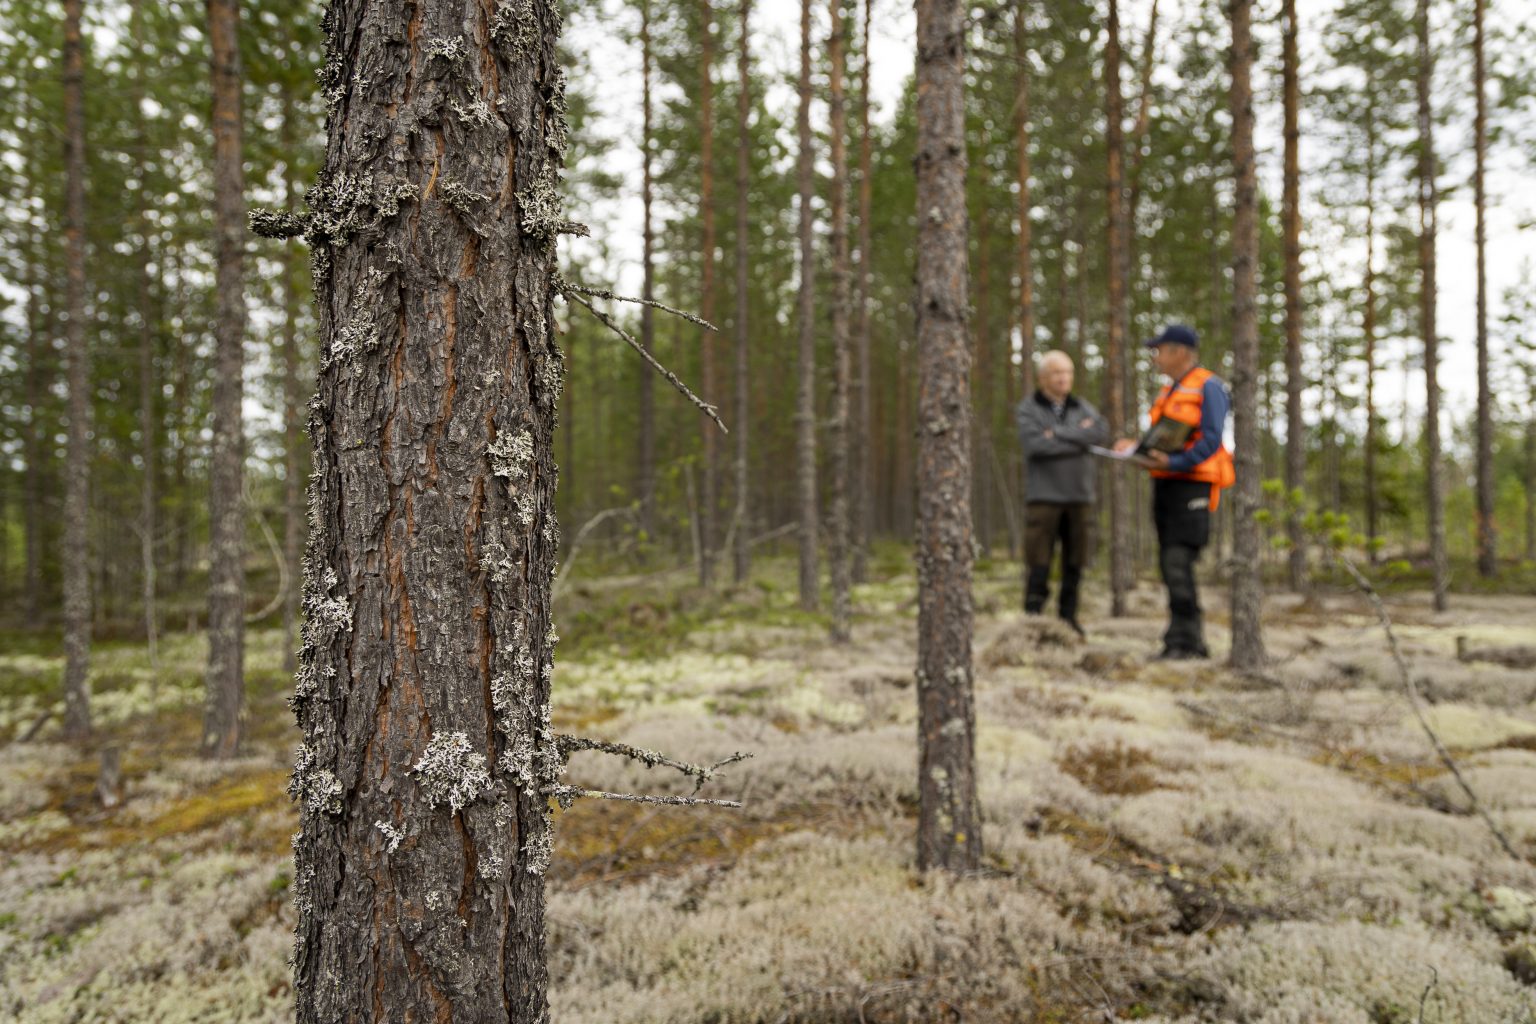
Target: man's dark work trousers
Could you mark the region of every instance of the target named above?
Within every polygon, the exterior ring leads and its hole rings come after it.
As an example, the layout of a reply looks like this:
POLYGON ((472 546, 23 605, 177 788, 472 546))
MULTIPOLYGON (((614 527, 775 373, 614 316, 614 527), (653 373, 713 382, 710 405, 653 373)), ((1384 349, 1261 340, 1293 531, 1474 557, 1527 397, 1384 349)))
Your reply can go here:
POLYGON ((1210 530, 1209 504, 1211 487, 1208 483, 1174 479, 1154 479, 1153 510, 1159 545, 1160 570, 1169 598, 1170 624, 1164 636, 1165 651, 1207 654, 1194 567, 1202 549, 1208 541, 1210 530))
POLYGON ((1091 554, 1090 534, 1091 506, 1085 503, 1053 503, 1035 502, 1026 504, 1025 558, 1028 571, 1026 584, 1025 607, 1026 613, 1037 614, 1044 610, 1049 594, 1049 576, 1055 548, 1059 540, 1061 547, 1062 576, 1058 602, 1058 612, 1061 618, 1075 622, 1077 617, 1079 587, 1082 571, 1091 554))

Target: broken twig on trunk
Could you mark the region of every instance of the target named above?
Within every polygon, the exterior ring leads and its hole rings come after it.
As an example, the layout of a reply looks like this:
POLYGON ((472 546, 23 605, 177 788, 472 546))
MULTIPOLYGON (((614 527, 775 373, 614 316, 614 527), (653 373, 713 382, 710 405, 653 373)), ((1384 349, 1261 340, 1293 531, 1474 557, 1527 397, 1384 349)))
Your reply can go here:
POLYGON ((583 306, 602 323, 617 334, 638 353, 654 369, 718 425, 724 434, 730 432, 719 416, 717 407, 704 401, 696 395, 671 371, 662 364, 634 338, 609 316, 594 306, 587 298, 583 290, 570 286, 568 282, 557 282, 559 293, 568 300, 583 306))

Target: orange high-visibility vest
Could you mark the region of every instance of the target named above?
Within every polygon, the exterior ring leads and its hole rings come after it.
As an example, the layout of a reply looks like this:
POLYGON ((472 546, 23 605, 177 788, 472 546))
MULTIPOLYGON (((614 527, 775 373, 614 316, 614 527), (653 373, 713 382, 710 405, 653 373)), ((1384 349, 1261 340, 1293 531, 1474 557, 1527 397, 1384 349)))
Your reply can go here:
MULTIPOLYGON (((1193 448, 1202 436, 1200 428, 1203 408, 1203 387, 1214 375, 1210 370, 1197 366, 1174 383, 1164 387, 1150 410, 1150 422, 1154 425, 1165 416, 1195 428, 1185 446, 1185 450, 1193 448)), ((1209 457, 1188 471, 1151 470, 1153 477, 1207 482, 1211 485, 1210 510, 1215 511, 1219 507, 1220 491, 1235 482, 1235 465, 1232 453, 1223 444, 1209 457)))

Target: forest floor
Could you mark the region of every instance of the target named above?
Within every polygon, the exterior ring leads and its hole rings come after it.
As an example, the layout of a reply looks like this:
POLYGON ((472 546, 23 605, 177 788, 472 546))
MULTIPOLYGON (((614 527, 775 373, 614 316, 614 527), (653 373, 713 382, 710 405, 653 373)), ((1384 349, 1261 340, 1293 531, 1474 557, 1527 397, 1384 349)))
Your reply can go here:
MULTIPOLYGON (((1086 607, 1087 642, 1018 611, 1016 569, 1000 562, 977 571, 976 700, 985 870, 964 879, 915 872, 914 578, 895 556, 876 561, 875 582, 858 589, 853 644, 829 645, 823 619, 797 610, 788 561, 765 563, 751 586, 708 595, 671 576, 575 581, 557 604, 556 724, 561 730, 626 742, 702 762, 750 751, 704 794, 742 800, 742 810, 581 802, 559 816, 548 903, 552 1015, 559 1024, 639 1022, 1244 1021, 1260 1024, 1485 1024, 1536 1021, 1536 672, 1456 659, 1457 636, 1475 645, 1536 645, 1536 596, 1460 595, 1439 615, 1422 592, 1395 594, 1388 603, 1430 720, 1480 801, 1524 859, 1508 857, 1435 754, 1413 714, 1369 604, 1342 587, 1267 599, 1264 624, 1272 665, 1260 676, 1238 676, 1221 664, 1152 662, 1163 623, 1160 591, 1144 581, 1128 618, 1110 621, 1097 591, 1086 607)), ((23 743, 57 685, 62 663, 50 639, 0 636, 0 1017, 3 1021, 277 1021, 289 1019, 290 841, 297 817, 284 792, 295 733, 274 630, 249 635, 251 743, 241 760, 208 765, 197 758, 203 640, 172 634, 153 669, 143 645, 102 644, 92 665, 99 744, 119 751, 124 799, 108 811, 95 795, 100 756, 58 743, 53 720, 23 743)), ((573 757, 569 782, 609 790, 676 793, 673 780, 591 753, 573 757)), ((1208 584, 1209 635, 1219 659, 1226 647, 1224 596, 1208 584)))

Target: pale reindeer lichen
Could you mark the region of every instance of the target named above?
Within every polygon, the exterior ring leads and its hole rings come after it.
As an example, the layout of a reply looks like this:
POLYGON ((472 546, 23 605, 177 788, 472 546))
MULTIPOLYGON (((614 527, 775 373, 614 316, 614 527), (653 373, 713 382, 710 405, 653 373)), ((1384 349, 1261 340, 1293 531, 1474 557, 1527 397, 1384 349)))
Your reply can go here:
POLYGON ((473 749, 466 734, 462 732, 435 735, 409 773, 416 778, 431 806, 436 807, 446 803, 456 813, 493 786, 484 756, 473 749))

